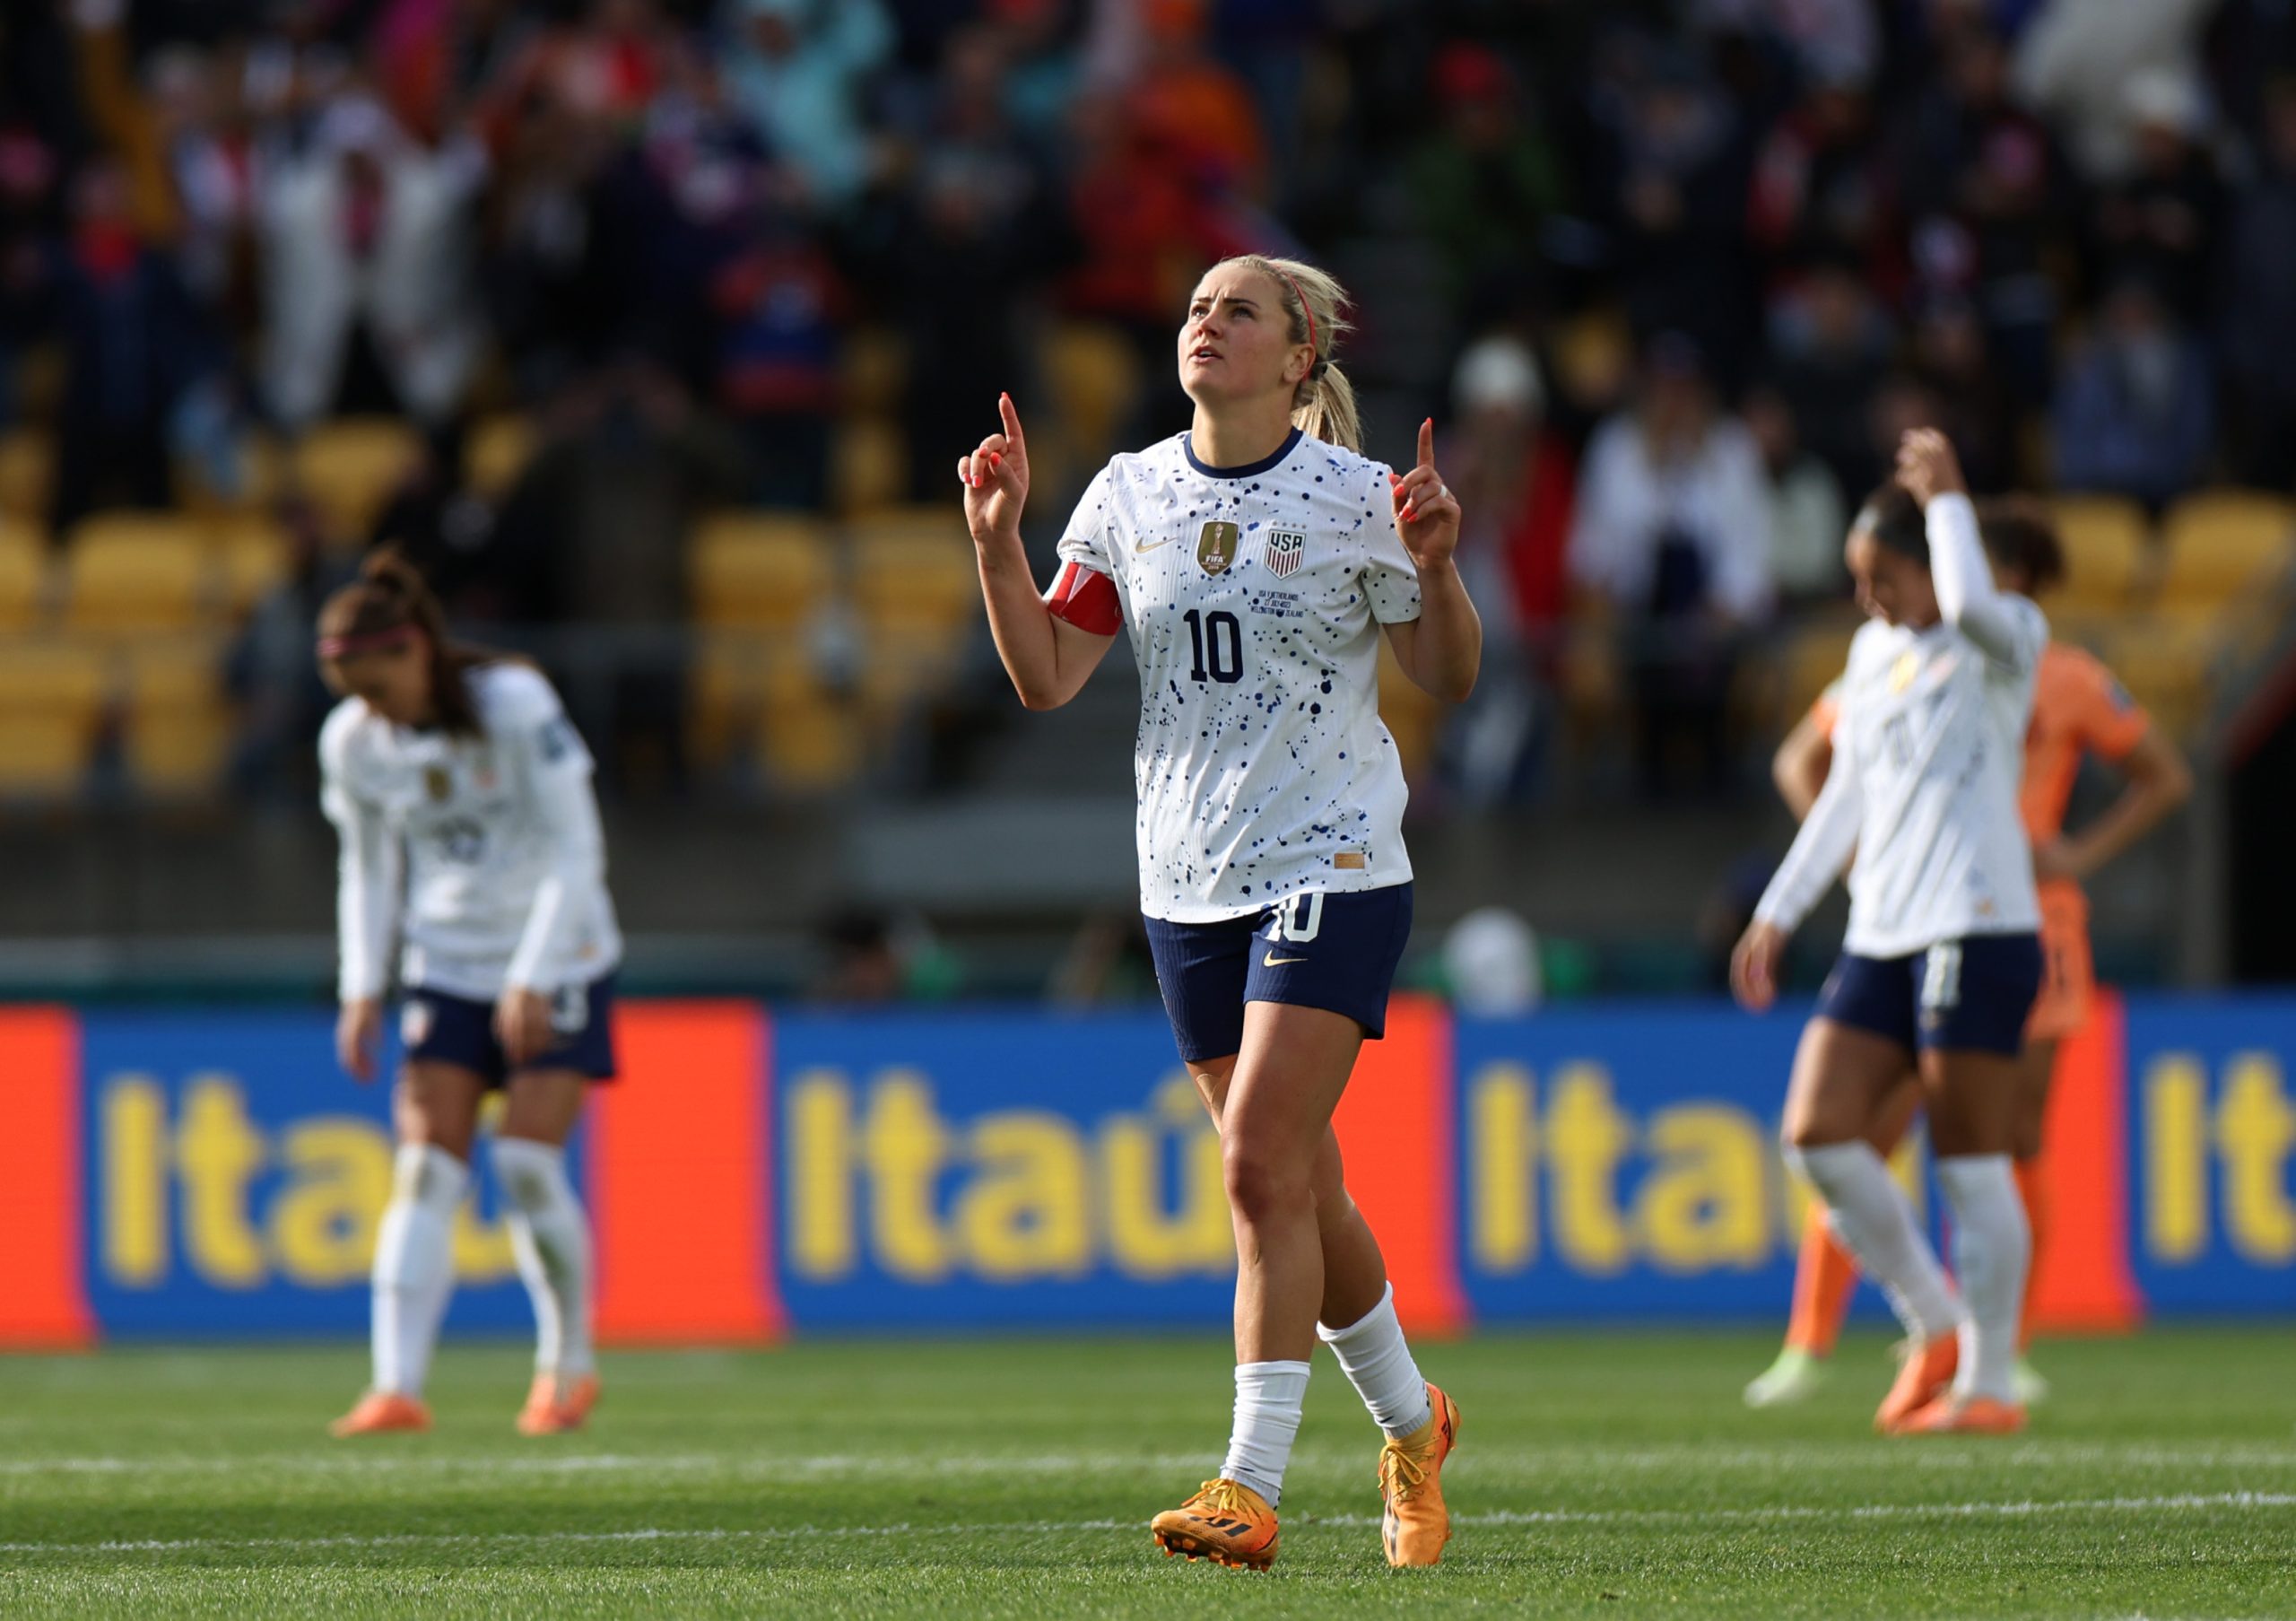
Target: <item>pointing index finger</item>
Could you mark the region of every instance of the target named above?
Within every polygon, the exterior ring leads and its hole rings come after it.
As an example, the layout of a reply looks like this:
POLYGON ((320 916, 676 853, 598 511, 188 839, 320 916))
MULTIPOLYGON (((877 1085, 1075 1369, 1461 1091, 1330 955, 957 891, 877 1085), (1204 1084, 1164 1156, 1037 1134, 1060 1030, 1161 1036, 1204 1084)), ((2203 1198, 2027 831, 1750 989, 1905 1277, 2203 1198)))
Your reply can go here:
POLYGON ((1433 466, 1433 431, 1431 417, 1422 421, 1418 436, 1418 466, 1422 468, 1432 469, 1433 466))
POLYGON ((1016 407, 1008 393, 1000 393, 999 408, 1007 437, 1016 450, 1024 447, 1024 437, 1016 407))

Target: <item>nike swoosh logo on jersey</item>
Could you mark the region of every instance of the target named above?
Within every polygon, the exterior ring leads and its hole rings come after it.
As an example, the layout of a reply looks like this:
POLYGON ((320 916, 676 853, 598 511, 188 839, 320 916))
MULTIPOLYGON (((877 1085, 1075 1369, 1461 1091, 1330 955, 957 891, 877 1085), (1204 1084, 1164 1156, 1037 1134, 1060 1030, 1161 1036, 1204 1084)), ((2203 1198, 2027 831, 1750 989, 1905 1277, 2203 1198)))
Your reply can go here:
POLYGON ((1308 960, 1305 956, 1297 956, 1278 958, 1271 952, 1264 954, 1263 966, 1270 968, 1294 963, 1302 963, 1308 960))
POLYGON ((1166 539, 1148 544, 1136 543, 1133 548, 1135 555, 1143 555, 1172 544, 1177 537, 1167 537, 1166 539))

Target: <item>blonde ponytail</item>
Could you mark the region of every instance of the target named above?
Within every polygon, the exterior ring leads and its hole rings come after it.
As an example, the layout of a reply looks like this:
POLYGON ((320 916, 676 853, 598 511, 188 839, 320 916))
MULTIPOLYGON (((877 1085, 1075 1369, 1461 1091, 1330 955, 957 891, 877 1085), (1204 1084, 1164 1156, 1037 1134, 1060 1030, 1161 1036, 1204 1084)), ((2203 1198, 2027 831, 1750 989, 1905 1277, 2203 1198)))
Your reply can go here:
POLYGON ((1276 283, 1292 342, 1310 344, 1316 352, 1309 371, 1295 390, 1291 421, 1307 434, 1360 453, 1362 449, 1361 424, 1354 390, 1332 358, 1340 342, 1354 328, 1343 313, 1350 301, 1344 288, 1326 272, 1300 261, 1248 253, 1222 262, 1223 266, 1259 272, 1276 283))

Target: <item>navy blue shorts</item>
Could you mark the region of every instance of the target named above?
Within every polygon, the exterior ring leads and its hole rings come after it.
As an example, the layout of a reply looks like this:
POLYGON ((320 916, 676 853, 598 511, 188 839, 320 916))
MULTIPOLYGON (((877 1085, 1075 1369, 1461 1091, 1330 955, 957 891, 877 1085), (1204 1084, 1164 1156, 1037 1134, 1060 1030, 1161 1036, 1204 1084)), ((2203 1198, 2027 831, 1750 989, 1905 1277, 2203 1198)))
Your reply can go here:
POLYGON ((1816 1015, 1883 1036, 1914 1052, 1927 1050, 1984 1051, 2013 1058, 2022 1050, 2027 1022, 2043 978, 2043 956, 2037 934, 1971 936, 1906 956, 1879 959, 1843 953, 1820 994, 1816 1015))
MULTIPOLYGON (((490 1088, 500 1087, 512 1071, 493 1027, 494 1005, 416 986, 407 992, 401 1012, 401 1035, 406 1059, 455 1065, 479 1074, 490 1088)), ((614 994, 613 976, 610 974, 587 985, 563 987, 551 996, 552 1024, 558 1040, 549 1050, 522 1068, 522 1071, 571 1070, 596 1081, 612 1080, 616 1071, 611 1024, 614 994)))
POLYGON ((1205 924, 1144 919, 1160 988, 1182 1060, 1200 1062, 1232 1056, 1240 1050, 1247 1002, 1263 1001, 1327 1010, 1356 1020, 1371 1041, 1383 1037, 1387 998, 1413 924, 1413 885, 1406 883, 1361 892, 1296 893, 1256 914, 1205 924))

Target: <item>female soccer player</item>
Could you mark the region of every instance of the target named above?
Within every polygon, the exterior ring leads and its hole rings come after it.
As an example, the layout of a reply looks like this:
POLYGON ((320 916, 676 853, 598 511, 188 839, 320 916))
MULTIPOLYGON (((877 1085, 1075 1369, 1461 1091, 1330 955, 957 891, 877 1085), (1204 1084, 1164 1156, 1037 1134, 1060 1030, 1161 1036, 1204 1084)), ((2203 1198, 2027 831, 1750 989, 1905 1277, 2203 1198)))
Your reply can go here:
POLYGON ((478 1108, 490 1088, 507 1093, 491 1157, 506 1195, 514 1250, 537 1314, 537 1372, 517 1426, 528 1435, 576 1429, 599 1397, 590 1333, 591 1250, 585 1216, 566 1172, 562 1146, 580 1113, 587 1084, 613 1075, 609 1015, 621 944, 608 893, 590 758, 547 681, 530 666, 450 642, 436 597, 404 559, 384 551, 321 608, 317 649, 323 675, 342 698, 320 736, 324 810, 341 833, 339 1060, 361 1083, 373 1075, 393 939, 400 934, 404 1059, 394 1101, 399 1144, 394 1192, 379 1228, 372 1283, 373 1387, 333 1429, 343 1436, 429 1427, 421 1390, 452 1285, 451 1229, 466 1187, 478 1108))
POLYGON ((1869 621, 1854 640, 1842 683, 1834 769, 1733 956, 1733 987, 1750 1009, 1769 1007, 1787 938, 1848 864, 1852 911, 1845 947, 1797 1052, 1785 1114, 1788 1156, 1824 1197, 1840 1236, 1884 1290, 1909 1333, 1909 1353, 1875 1420, 1886 1433, 2013 1433, 2026 1419, 2013 1388, 2016 1332, 2031 1242, 2012 1170, 2022 1033, 2042 976, 2039 906, 2018 807, 2023 737, 2048 624, 2033 602, 1996 589, 1955 458, 1942 433, 1909 432, 1900 447, 1896 485, 1861 511, 1845 551, 1869 621), (1919 1074, 1942 1183, 1952 1213, 1965 1311, 1866 1129, 1909 1068, 1919 1074))
POLYGON ((1332 361, 1345 294, 1334 279, 1304 264, 1249 255, 1216 264, 1196 287, 1177 341, 1180 382, 1195 404, 1191 431, 1112 462, 1092 480, 1068 525, 1052 589, 1039 597, 1019 536, 1030 475, 1024 435, 1010 397, 999 399, 1004 427, 958 464, 992 632, 1023 704, 1052 709, 1075 695, 1120 630, 1129 632, 1144 695, 1135 759, 1141 896, 1160 984, 1179 1050, 1220 1128, 1238 1252, 1234 1430, 1220 1475, 1151 1528, 1166 1552, 1264 1569, 1278 1551, 1275 1511, 1318 1334, 1334 1350, 1387 1437, 1379 1465, 1386 1553, 1393 1564, 1433 1564, 1450 1532, 1438 1474, 1457 1435, 1457 1407, 1421 1376, 1399 1327, 1378 1243, 1347 1192, 1331 1121, 1362 1040, 1377 1038, 1412 916, 1412 871, 1400 838, 1405 784, 1376 703, 1380 631, 1409 678, 1447 701, 1467 696, 1480 665, 1481 625, 1453 565, 1459 510, 1433 464, 1431 424, 1422 426, 1416 466, 1400 477, 1362 456, 1353 394, 1332 361))
MULTIPOLYGON (((2039 1165, 2043 1120, 2058 1045, 2085 1025, 2093 980, 2083 882, 2142 838, 2188 797, 2193 780, 2183 757, 2097 659, 2080 649, 2053 641, 2043 652, 2025 746, 2021 814, 2034 852, 2045 970, 2042 990, 2028 1021, 2018 1090, 2016 1174, 2033 1238, 2034 1272, 2046 1242, 2047 1211, 2039 1165), (2063 819, 2083 756, 2104 760, 2126 777, 2126 786, 2115 803, 2076 835, 2066 836, 2063 819)), ((1823 1207, 1813 1207, 1807 1220, 1786 1344, 1772 1366, 1746 1388, 1748 1405, 1765 1407, 1798 1401, 1818 1387, 1857 1282, 1854 1263, 1834 1239, 1823 1207)), ((2027 500, 2007 499, 1978 503, 1980 534, 2000 586, 2012 593, 2037 597, 2064 579, 2063 553, 2045 510, 2027 500)), ((1773 767, 1779 788, 1797 816, 1806 815, 1830 772, 1837 706, 1831 690, 1782 743, 1773 767)), ((1920 1094, 1909 1075, 1866 1134, 1879 1154, 1891 1155, 1907 1129, 1920 1094)), ((2030 1403, 2045 1398, 2048 1384, 2021 1356, 2015 1375, 2019 1395, 2030 1403)), ((2030 1274, 2020 1344, 2030 1338, 2030 1274)))

